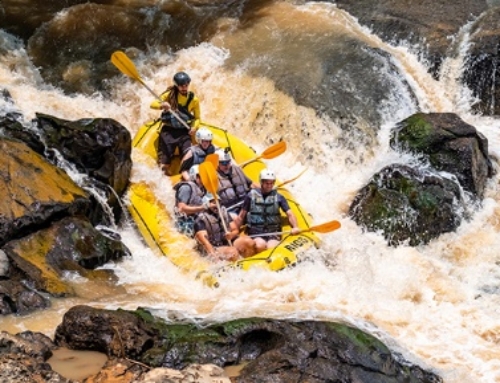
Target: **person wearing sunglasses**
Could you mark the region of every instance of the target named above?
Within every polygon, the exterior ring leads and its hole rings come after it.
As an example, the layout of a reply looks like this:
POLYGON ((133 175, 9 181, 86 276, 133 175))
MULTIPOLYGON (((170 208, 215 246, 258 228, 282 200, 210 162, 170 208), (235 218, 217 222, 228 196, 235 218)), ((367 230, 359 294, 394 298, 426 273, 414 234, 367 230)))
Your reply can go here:
POLYGON ((218 194, 220 198, 220 202, 228 211, 234 218, 239 212, 243 200, 252 187, 259 187, 259 185, 252 182, 252 180, 244 174, 242 169, 237 165, 232 163, 232 159, 228 149, 218 149, 215 153, 219 156, 219 161, 217 169, 218 180, 219 180, 218 194))

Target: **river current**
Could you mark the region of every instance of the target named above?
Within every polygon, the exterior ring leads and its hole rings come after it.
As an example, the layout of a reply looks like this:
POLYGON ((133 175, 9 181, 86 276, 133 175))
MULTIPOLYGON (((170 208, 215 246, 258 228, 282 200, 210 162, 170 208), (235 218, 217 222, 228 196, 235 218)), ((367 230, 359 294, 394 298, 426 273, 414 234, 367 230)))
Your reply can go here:
MULTIPOLYGON (((290 185, 290 189, 317 224, 338 218, 343 228, 322 236, 323 244, 296 267, 277 273, 260 270, 234 271, 222 275, 219 289, 208 288, 151 251, 126 219, 116 226, 133 256, 115 264, 105 265, 120 277, 117 284, 95 286, 82 278, 68 273, 78 292, 77 298, 53 300, 51 309, 21 317, 0 317, 0 329, 15 332, 30 329, 52 336, 65 311, 77 303, 112 309, 146 307, 165 319, 204 323, 253 316, 299 320, 323 320, 350 323, 376 336, 405 358, 441 375, 446 383, 500 382, 500 199, 499 173, 489 180, 484 201, 458 229, 419 247, 388 247, 381 234, 364 232, 346 215, 352 199, 377 171, 392 163, 413 163, 416 159, 392 151, 388 144, 390 132, 396 123, 416 112, 454 112, 488 138, 490 155, 500 158, 500 119, 472 114, 473 99, 459 80, 467 48, 467 25, 456 38, 456 53, 444 62, 441 79, 437 82, 427 71, 427 63, 416 47, 388 45, 361 26, 351 16, 326 3, 289 4, 279 2, 268 6, 249 27, 238 29, 232 19, 218 21, 219 32, 210 41, 188 47, 172 55, 154 50, 133 59, 144 81, 159 94, 168 86, 175 71, 188 71, 193 80, 191 88, 200 97, 203 121, 227 129, 243 139, 259 153, 280 137, 288 143, 288 151, 268 163, 282 181, 293 177, 307 167, 307 171, 290 185), (382 65, 377 57, 368 64, 353 61, 362 51, 373 58, 378 51, 390 57, 390 65, 382 65), (339 126, 329 114, 330 110, 360 112, 347 123, 339 126), (303 98, 315 98, 314 88, 331 86, 332 99, 322 96, 314 109, 303 98), (328 79, 324 68, 327 61, 334 67, 352 66, 352 72, 336 70, 337 77, 328 79), (352 54, 344 54, 349 46, 352 54)), ((112 95, 66 95, 60 90, 44 83, 20 43, 0 30, 0 41, 5 48, 0 58, 0 83, 11 92, 16 107, 0 101, 1 112, 20 110, 28 124, 37 111, 70 120, 92 117, 109 117, 121 122, 133 135, 144 122, 158 116, 149 107, 152 97, 145 87, 120 74, 108 80, 112 95)), ((170 206, 173 195, 170 183, 158 170, 134 165, 132 178, 146 180, 155 187, 157 196, 170 206)))

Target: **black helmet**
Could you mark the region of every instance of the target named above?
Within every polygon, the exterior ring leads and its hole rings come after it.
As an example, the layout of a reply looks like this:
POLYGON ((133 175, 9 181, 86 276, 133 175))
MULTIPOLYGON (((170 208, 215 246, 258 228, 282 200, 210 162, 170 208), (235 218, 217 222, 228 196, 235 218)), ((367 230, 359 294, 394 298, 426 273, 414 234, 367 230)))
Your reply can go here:
POLYGON ((190 77, 184 72, 179 72, 174 75, 173 80, 175 84, 175 85, 180 86, 185 85, 190 83, 191 81, 190 77))

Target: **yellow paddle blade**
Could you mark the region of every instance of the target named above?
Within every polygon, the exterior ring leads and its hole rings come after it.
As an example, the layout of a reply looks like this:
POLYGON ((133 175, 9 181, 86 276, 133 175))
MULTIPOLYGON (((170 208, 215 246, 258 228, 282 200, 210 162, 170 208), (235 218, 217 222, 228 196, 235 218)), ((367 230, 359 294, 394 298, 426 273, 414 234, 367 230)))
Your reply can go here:
POLYGON ((285 152, 287 147, 286 142, 282 141, 277 142, 279 143, 274 144, 263 151, 260 157, 264 159, 271 159, 275 158, 285 152))
POLYGON ((341 225, 339 221, 333 220, 334 221, 327 222, 319 225, 313 226, 307 229, 301 230, 301 232, 308 231, 313 231, 321 233, 327 233, 338 229, 342 226, 341 225))
POLYGON ((262 152, 262 154, 239 165, 241 167, 243 167, 262 158, 267 159, 271 159, 276 157, 285 152, 287 147, 286 142, 282 141, 272 145, 262 152))
POLYGON ((216 169, 217 169, 219 162, 219 157, 217 154, 213 153, 206 156, 205 161, 211 162, 215 170, 216 169))
POLYGON ((111 62, 124 74, 142 83, 142 81, 136 68, 132 61, 129 58, 123 51, 115 51, 111 57, 111 62))
MULTIPOLYGON (((135 66, 128 56, 124 52, 120 51, 115 51, 111 57, 111 62, 124 74, 128 76, 142 84, 153 96, 162 102, 164 102, 142 79, 139 74, 135 66)), ((191 128, 173 111, 170 112, 189 130, 191 128)))
POLYGON ((218 179, 216 171, 211 162, 205 161, 199 165, 199 174, 203 185, 214 197, 217 201, 218 179))

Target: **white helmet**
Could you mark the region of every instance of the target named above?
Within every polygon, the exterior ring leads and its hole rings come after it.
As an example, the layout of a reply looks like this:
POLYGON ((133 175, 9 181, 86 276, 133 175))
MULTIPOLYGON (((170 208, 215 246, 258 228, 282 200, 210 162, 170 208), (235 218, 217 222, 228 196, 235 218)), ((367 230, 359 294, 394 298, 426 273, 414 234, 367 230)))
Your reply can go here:
POLYGON ((189 176, 191 181, 196 182, 196 176, 199 175, 199 165, 193 165, 189 170, 189 176))
POLYGON ((264 169, 260 172, 259 177, 259 182, 261 182, 264 180, 270 180, 275 181, 276 179, 275 173, 272 170, 268 169, 264 169))
POLYGON ((208 204, 211 201, 215 199, 212 193, 208 192, 203 196, 202 200, 204 204, 208 204))
POLYGON ((216 152, 219 158, 219 162, 230 161, 231 161, 231 157, 229 153, 229 150, 226 151, 226 149, 218 149, 216 152))
POLYGON ((195 134, 196 141, 199 145, 201 142, 202 141, 212 141, 213 137, 213 135, 211 131, 209 129, 202 127, 196 131, 196 136, 195 134))

